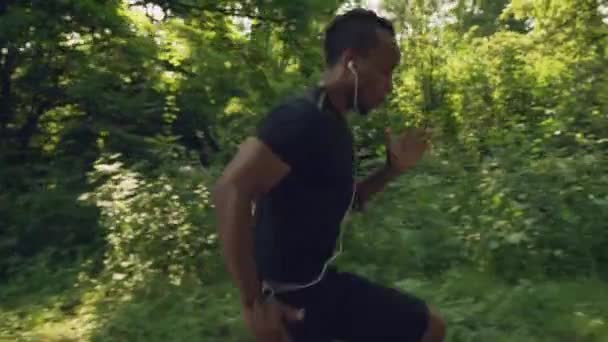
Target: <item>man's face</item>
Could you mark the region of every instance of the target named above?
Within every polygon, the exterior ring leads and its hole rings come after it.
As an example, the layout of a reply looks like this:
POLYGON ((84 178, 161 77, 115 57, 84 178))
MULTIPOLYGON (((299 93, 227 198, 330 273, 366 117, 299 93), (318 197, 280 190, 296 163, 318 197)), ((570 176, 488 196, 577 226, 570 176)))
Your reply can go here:
MULTIPOLYGON (((379 43, 363 56, 355 58, 355 68, 357 72, 359 80, 358 101, 359 110, 362 114, 366 114, 370 111, 382 104, 386 97, 392 90, 392 78, 393 72, 400 59, 400 52, 390 33, 384 30, 378 30, 379 43)), ((353 88, 354 86, 354 77, 353 79, 353 88)))

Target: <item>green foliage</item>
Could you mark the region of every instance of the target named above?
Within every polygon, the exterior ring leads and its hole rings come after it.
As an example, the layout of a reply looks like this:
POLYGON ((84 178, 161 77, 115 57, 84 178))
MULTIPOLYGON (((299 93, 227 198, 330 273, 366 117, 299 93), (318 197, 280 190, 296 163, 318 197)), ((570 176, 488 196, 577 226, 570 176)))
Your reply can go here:
MULTIPOLYGON (((543 22, 526 32, 496 29, 494 34, 480 37, 474 26, 460 38, 462 26, 450 26, 457 31, 431 29, 416 19, 410 18, 408 13, 429 13, 429 7, 415 2, 408 3, 400 18, 402 26, 412 28, 414 33, 404 36, 402 44, 406 53, 405 67, 396 80, 395 95, 391 101, 391 109, 404 115, 396 122, 428 122, 435 130, 435 140, 439 150, 432 158, 438 161, 420 168, 439 176, 437 184, 421 191, 416 186, 418 176, 403 181, 394 200, 415 204, 402 227, 420 221, 420 217, 433 217, 434 222, 416 223, 434 232, 422 234, 443 248, 440 256, 421 253, 429 268, 434 258, 454 261, 464 259, 481 269, 496 272, 508 279, 532 276, 581 274, 606 277, 606 270, 601 266, 607 255, 596 246, 605 245, 606 236, 603 224, 605 210, 604 201, 607 187, 604 176, 608 167, 602 135, 606 134, 606 125, 598 121, 596 116, 605 106, 605 99, 593 90, 604 86, 607 72, 605 51, 598 53, 598 41, 607 42, 608 26, 601 23, 597 7, 590 4, 575 12, 574 2, 565 1, 548 7, 539 2, 516 3, 503 13, 502 21, 511 15, 517 20, 526 19, 543 22), (574 27, 582 27, 588 34, 570 31, 574 27), (597 70, 596 76, 589 75, 589 70, 597 70), (579 23, 579 18, 586 18, 586 24, 579 23), (425 196, 431 199, 422 200, 415 196, 425 196), (575 16, 573 21, 563 20, 575 16)), ((429 272, 441 272, 444 262, 436 262, 429 272)), ((383 210, 378 219, 394 208, 381 204, 383 210)), ((416 246, 429 246, 417 240, 416 246)), ((459 19, 465 27, 467 20, 459 19)))
POLYGON ((90 181, 98 185, 94 192, 84 194, 79 198, 84 201, 93 201, 100 210, 100 225, 104 227, 107 244, 103 267, 117 283, 132 287, 148 279, 147 277, 156 274, 163 274, 177 284, 188 274, 198 274, 202 279, 214 269, 216 239, 211 220, 209 192, 206 185, 211 181, 196 168, 197 163, 186 159, 176 160, 168 160, 165 164, 156 165, 153 174, 144 175, 135 168, 126 168, 119 155, 103 155, 94 165, 94 169, 90 174, 90 181))
MULTIPOLYGON (((320 31, 336 11, 355 6, 358 1, 113 1, 67 0, 38 2, 10 1, 0 3, 0 273, 1 281, 0 339, 65 341, 168 340, 248 341, 241 322, 234 286, 227 280, 218 251, 208 189, 244 137, 252 133, 261 116, 280 98, 315 83, 322 72, 320 31)), ((384 161, 383 131, 388 125, 394 132, 424 124, 434 130, 433 151, 418 167, 390 186, 347 226, 341 267, 418 294, 436 304, 449 322, 449 341, 606 341, 608 258, 608 157, 608 19, 598 0, 428 1, 384 1, 383 5, 396 24, 403 57, 394 79, 394 92, 383 107, 368 117, 351 119, 358 157, 357 173, 360 178, 384 161)))

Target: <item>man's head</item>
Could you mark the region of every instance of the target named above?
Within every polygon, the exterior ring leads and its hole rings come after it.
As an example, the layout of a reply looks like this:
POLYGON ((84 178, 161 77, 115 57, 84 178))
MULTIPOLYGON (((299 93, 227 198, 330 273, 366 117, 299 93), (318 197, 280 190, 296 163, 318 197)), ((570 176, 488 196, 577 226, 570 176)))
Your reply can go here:
POLYGON ((386 19, 377 16, 375 12, 363 9, 355 9, 335 18, 326 29, 324 46, 326 63, 332 80, 344 86, 349 98, 349 104, 365 114, 381 104, 392 88, 392 73, 400 58, 399 50, 395 41, 395 32, 391 23, 386 19), (354 99, 356 83, 358 87, 356 104, 354 99))

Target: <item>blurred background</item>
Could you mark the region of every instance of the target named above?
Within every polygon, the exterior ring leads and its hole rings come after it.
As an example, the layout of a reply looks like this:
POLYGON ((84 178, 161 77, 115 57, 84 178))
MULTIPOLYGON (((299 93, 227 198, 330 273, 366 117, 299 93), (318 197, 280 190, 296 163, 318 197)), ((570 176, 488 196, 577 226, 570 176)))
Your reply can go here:
POLYGON ((425 123, 434 129, 434 150, 415 169, 395 182, 347 227, 345 253, 338 261, 341 267, 421 296, 440 308, 448 323, 448 341, 608 341, 608 92, 608 0, 402 0, 352 1, 324 0, 140 0, 2 0, 0 8, 0 341, 251 341, 242 326, 236 293, 220 260, 208 189, 244 137, 252 133, 259 119, 282 98, 316 83, 323 69, 321 42, 323 28, 335 14, 357 6, 372 8, 394 20, 403 57, 394 79, 394 91, 385 106, 369 117, 350 120, 357 139, 358 171, 361 176, 383 162, 382 128, 389 126, 395 131, 425 123))

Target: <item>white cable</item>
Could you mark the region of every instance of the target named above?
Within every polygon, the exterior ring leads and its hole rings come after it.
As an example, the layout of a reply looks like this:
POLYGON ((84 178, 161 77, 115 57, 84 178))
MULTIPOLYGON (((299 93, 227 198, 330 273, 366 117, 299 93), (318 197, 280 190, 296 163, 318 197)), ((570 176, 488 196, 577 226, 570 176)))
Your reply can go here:
POLYGON ((355 80, 354 99, 354 108, 356 112, 360 114, 358 102, 358 84, 359 82, 358 77, 358 73, 353 69, 355 68, 351 66, 354 65, 350 63, 351 67, 350 69, 354 76, 355 80))
MULTIPOLYGON (((273 296, 274 294, 294 291, 304 289, 315 285, 320 282, 323 278, 329 266, 343 251, 343 243, 344 229, 341 229, 339 235, 339 239, 338 243, 339 245, 338 251, 331 256, 324 264, 323 268, 318 277, 314 280, 306 284, 269 284, 268 282, 264 282, 263 287, 263 291, 270 291, 270 296, 273 296)), ((353 189, 350 202, 348 207, 343 217, 342 221, 343 223, 350 214, 352 206, 353 206, 356 192, 356 186, 353 186, 353 189)))
MULTIPOLYGON (((343 244, 344 228, 340 229, 338 244, 338 251, 331 256, 325 263, 318 277, 314 280, 306 284, 271 284, 268 282, 263 282, 262 287, 264 292, 268 291, 268 296, 272 297, 274 294, 294 291, 304 289, 315 285, 322 280, 329 266, 343 251, 343 244)), ((350 214, 353 206, 356 194, 356 183, 353 183, 350 202, 348 207, 341 221, 341 224, 346 221, 350 214)), ((324 91, 320 96, 319 100, 317 104, 319 110, 322 110, 324 101, 326 94, 324 91)), ((356 72, 354 72, 355 78, 355 107, 356 105, 357 98, 358 78, 356 72)))

